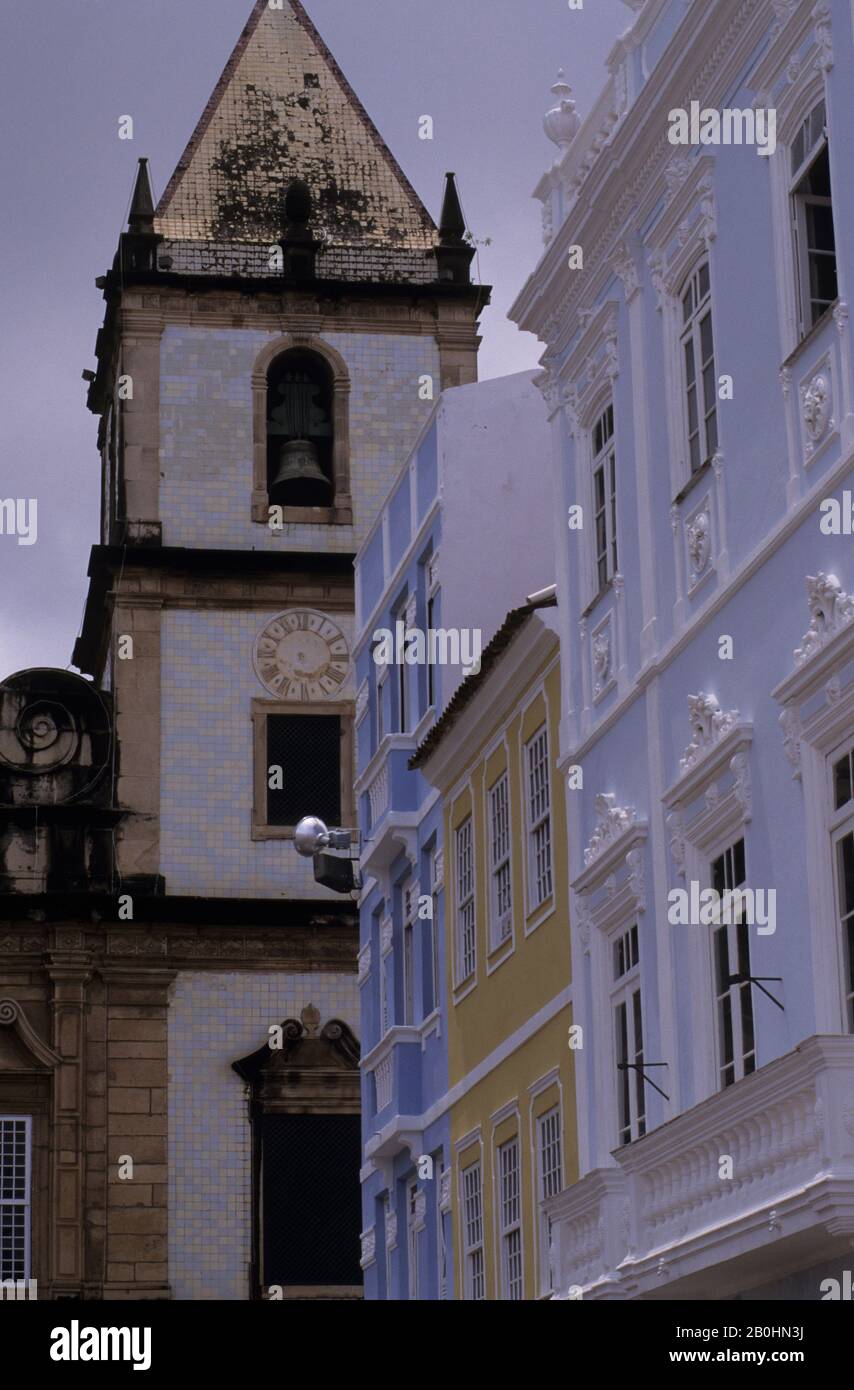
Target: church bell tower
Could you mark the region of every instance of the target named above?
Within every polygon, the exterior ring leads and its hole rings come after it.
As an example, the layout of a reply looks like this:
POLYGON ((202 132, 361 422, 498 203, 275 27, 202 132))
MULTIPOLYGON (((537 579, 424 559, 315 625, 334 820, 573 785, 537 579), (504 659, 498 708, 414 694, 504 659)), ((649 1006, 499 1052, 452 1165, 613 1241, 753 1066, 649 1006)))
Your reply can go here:
POLYGON ((98 281, 106 305, 87 402, 99 420, 102 490, 101 538, 91 553, 89 595, 73 663, 108 695, 114 723, 114 884, 93 950, 102 963, 108 1076, 111 1038, 129 1037, 127 1009, 136 1004, 159 1045, 136 1084, 121 1066, 122 1081, 165 1109, 169 1125, 121 1124, 122 1153, 157 1151, 157 1174, 145 1187, 133 1234, 110 1199, 114 1142, 108 1140, 106 1254, 88 1280, 108 1297, 243 1298, 283 1289, 285 1298, 359 1296, 359 1217, 357 907, 319 884, 292 846, 294 824, 310 812, 337 826, 354 826, 353 557, 442 389, 476 380, 477 321, 489 291, 470 282, 471 257, 453 174, 447 180, 440 226, 434 224, 298 0, 259 1, 159 202, 153 196, 147 160, 139 163, 129 221, 110 271, 98 281), (332 1107, 312 1069, 327 1049, 340 1075, 332 1107), (301 1061, 280 1085, 275 1039, 301 1061), (199 1258, 214 1242, 217 1260, 199 1258))

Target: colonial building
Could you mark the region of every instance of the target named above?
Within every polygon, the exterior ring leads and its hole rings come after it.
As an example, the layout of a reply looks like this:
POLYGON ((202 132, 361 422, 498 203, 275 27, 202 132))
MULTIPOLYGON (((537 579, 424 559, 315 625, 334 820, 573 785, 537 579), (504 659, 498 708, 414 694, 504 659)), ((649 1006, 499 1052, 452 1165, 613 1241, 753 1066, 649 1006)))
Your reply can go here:
POLYGON ((500 626, 513 594, 548 583, 552 561, 551 491, 546 465, 549 443, 545 409, 530 372, 444 392, 357 556, 356 721, 358 810, 362 839, 361 946, 358 971, 362 994, 363 1100, 363 1261, 366 1298, 430 1300, 452 1298, 457 1283, 453 1258, 451 1160, 451 1103, 448 1063, 450 957, 446 938, 444 808, 439 792, 409 762, 471 669, 479 667, 482 647, 500 626))
POLYGON ((854 870, 854 683, 854 572, 850 536, 854 430, 850 296, 854 283, 854 202, 846 163, 854 132, 852 10, 843 0, 632 0, 633 23, 611 52, 607 85, 582 124, 563 79, 545 124, 560 153, 535 190, 543 206, 545 253, 513 306, 512 318, 541 337, 558 498, 558 586, 563 688, 560 752, 568 810, 575 1020, 584 1028, 577 1075, 580 1181, 549 1202, 559 1296, 605 1299, 821 1298, 820 1283, 849 1262, 854 1226, 854 870))
POLYGON ((40 1298, 360 1297, 358 907, 319 885, 292 846, 293 825, 308 810, 336 825, 353 825, 353 558, 442 389, 476 380, 477 317, 488 293, 470 284, 471 258, 452 175, 437 229, 298 1, 258 3, 158 204, 141 160, 127 229, 112 267, 99 281, 106 305, 87 402, 98 418, 103 513, 73 673, 23 671, 0 690, 0 1151, 11 1176, 0 1192, 0 1274, 38 1280, 40 1298))
POLYGON ((455 1291, 460 1300, 531 1300, 550 1294, 549 1219, 541 1205, 577 1176, 565 807, 555 758, 561 710, 557 611, 553 589, 511 611, 485 650, 480 671, 468 677, 411 761, 441 794, 445 846, 445 949, 447 961, 447 1035, 455 1291))

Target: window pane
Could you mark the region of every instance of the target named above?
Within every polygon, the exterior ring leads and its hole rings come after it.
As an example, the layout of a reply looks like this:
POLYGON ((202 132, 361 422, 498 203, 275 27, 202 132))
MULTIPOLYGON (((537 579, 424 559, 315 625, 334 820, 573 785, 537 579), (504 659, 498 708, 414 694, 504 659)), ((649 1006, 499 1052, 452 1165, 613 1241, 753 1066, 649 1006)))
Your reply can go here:
POLYGON ((839 809, 851 799, 852 792, 851 779, 851 765, 850 754, 846 754, 844 758, 838 761, 833 767, 835 809, 839 809))
POLYGON ((698 281, 699 300, 704 299, 709 292, 710 288, 710 276, 708 263, 704 263, 699 270, 698 281))
POLYGON ((267 776, 267 824, 293 827, 305 815, 317 816, 333 828, 341 824, 341 788, 340 767, 341 721, 337 716, 310 716, 270 715, 267 719, 267 767, 282 767, 282 789, 269 788, 269 772, 267 776))
POLYGON ((841 909, 844 917, 854 913, 854 833, 849 833, 839 841, 837 850, 839 867, 841 909))

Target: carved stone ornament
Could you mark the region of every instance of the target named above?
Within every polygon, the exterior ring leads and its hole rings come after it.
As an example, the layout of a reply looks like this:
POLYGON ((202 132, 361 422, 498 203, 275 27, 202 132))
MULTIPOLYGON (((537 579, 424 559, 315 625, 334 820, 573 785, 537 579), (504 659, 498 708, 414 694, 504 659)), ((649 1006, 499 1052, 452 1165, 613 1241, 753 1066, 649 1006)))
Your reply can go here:
POLYGON ((854 618, 854 600, 843 591, 836 575, 820 572, 815 576, 807 576, 806 583, 809 607, 812 618, 810 625, 794 655, 795 662, 798 667, 802 666, 824 646, 838 632, 847 626, 854 618))
POLYGON ((725 736, 737 722, 739 718, 739 710, 721 711, 716 696, 701 694, 688 696, 689 716, 693 737, 680 760, 680 770, 683 775, 693 768, 701 758, 725 736))
POLYGON ((365 983, 371 974, 372 956, 370 943, 368 943, 359 954, 358 959, 358 973, 357 982, 360 986, 365 983))
POLYGON ((829 374, 823 370, 816 373, 809 382, 801 391, 803 421, 808 439, 812 445, 817 444, 824 436, 831 421, 832 399, 831 385, 829 374))
POLYGON ((801 737, 802 733, 801 722, 797 707, 792 703, 783 709, 779 716, 779 722, 783 731, 784 750, 793 770, 794 777, 799 777, 801 769, 801 737))
POLYGON ((356 724, 360 722, 367 712, 369 700, 369 682, 364 680, 357 693, 355 705, 355 716, 356 724))
POLYGON ((592 640, 592 657, 595 680, 594 687, 594 697, 598 697, 604 689, 610 677, 611 671, 611 637, 610 628, 606 627, 594 636, 592 640))
POLYGON ((696 580, 703 574, 709 561, 711 546, 711 528, 710 519, 707 511, 701 510, 692 520, 687 529, 686 536, 689 556, 692 568, 692 579, 696 580))
POLYGON ((545 115, 543 123, 545 132, 550 140, 558 146, 562 155, 572 143, 581 123, 575 108, 575 104, 570 86, 565 80, 564 69, 559 69, 557 81, 551 86, 551 92, 556 102, 545 115))
POLYGON ((597 823, 588 846, 584 852, 584 860, 585 868, 590 866, 604 851, 610 845, 635 823, 637 813, 633 807, 617 807, 615 794, 601 792, 596 798, 595 805, 597 823))
POLYGON ((451 1168, 445 1168, 442 1172, 440 1182, 440 1210, 444 1213, 448 1213, 451 1208, 452 1193, 451 1192, 451 1168))
POLYGON ((381 922, 380 932, 381 954, 385 955, 392 949, 393 927, 393 922, 391 918, 386 918, 381 922))
POLYGON ((386 1212, 385 1223, 385 1243, 387 1249, 393 1249, 397 1243, 397 1214, 391 1206, 386 1212))
POLYGON ((375 1228, 371 1227, 366 1231, 362 1232, 360 1237, 361 1243, 361 1257, 360 1264, 363 1269, 374 1263, 376 1255, 376 1235, 375 1228))

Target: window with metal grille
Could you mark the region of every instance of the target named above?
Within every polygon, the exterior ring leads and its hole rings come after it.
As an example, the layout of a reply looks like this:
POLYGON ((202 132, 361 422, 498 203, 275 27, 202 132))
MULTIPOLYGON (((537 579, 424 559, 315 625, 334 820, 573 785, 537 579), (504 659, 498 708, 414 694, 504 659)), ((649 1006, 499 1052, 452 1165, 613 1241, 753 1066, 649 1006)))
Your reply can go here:
POLYGON ((617 537, 616 465, 613 403, 597 419, 592 431, 595 557, 597 586, 601 591, 618 570, 617 537))
POLYGON ((517 1137, 498 1147, 501 1196, 500 1214, 501 1234, 501 1267, 502 1297, 506 1300, 517 1301, 523 1298, 523 1276, 519 1156, 519 1142, 517 1137))
POLYGON ((495 947, 510 938, 512 927, 509 805, 509 779, 505 772, 489 793, 491 884, 490 918, 491 924, 491 944, 495 947))
POLYGON ((825 104, 822 99, 810 112, 799 129, 791 147, 791 197, 800 336, 805 336, 838 296, 837 265, 831 180, 825 104))
POLYGON ((644 1043, 640 978, 638 928, 635 924, 615 937, 612 948, 613 984, 611 999, 614 1023, 618 1124, 618 1141, 621 1146, 643 1136, 646 1132, 644 1064, 644 1043))
POLYGON ((430 631, 436 628, 436 616, 438 596, 435 592, 428 597, 426 612, 426 622, 428 636, 426 662, 427 684, 427 708, 433 707, 436 702, 436 684, 433 645, 429 638, 430 631))
POLYGON ((439 879, 438 860, 440 852, 435 849, 431 852, 430 861, 432 916, 426 924, 430 932, 430 955, 432 978, 432 995, 431 1010, 439 1007, 441 996, 440 963, 439 879))
POLYGON ((32 1122, 30 1116, 0 1116, 0 1281, 30 1279, 30 1268, 32 1122))
POLYGON ((686 409, 688 457, 691 476, 712 459, 718 447, 717 400, 709 263, 704 261, 689 277, 680 294, 682 317, 681 343, 684 375, 683 384, 686 409))
MULTIPOLYGON (((719 1075, 722 1090, 756 1069, 756 1054, 748 927, 745 922, 735 921, 715 928, 713 936, 718 1043, 719 1075)), ((712 886, 722 897, 745 883, 745 844, 742 838, 725 850, 712 864, 712 886)), ((730 914, 736 918, 741 915, 740 909, 730 914)))
POLYGON ((361 1161, 360 1117, 356 1115, 312 1114, 308 1115, 268 1114, 262 1118, 262 1195, 264 1262, 264 1281, 267 1286, 356 1285, 361 1284, 360 1253, 361 1207, 359 1176, 361 1161))
POLYGON ((540 905, 552 894, 552 878, 549 757, 547 728, 543 727, 527 745, 529 877, 532 910, 540 905))
POLYGON ((836 896, 838 919, 840 926, 842 961, 842 982, 845 1022, 848 1031, 854 1033, 854 749, 848 749, 841 758, 832 758, 832 791, 831 830, 836 873, 836 896))
POLYGON ((455 850, 457 905, 457 982, 460 983, 473 975, 475 968, 475 918, 472 819, 470 815, 455 831, 455 850))
MULTIPOLYGON (((559 1106, 537 1118, 537 1152, 539 1196, 541 1202, 557 1195, 562 1189, 562 1144, 559 1106)), ((551 1236, 551 1221, 545 1212, 541 1212, 540 1245, 541 1290, 550 1289, 552 1285, 550 1273, 549 1256, 551 1236)))
POLYGON ((341 821, 341 717, 329 715, 267 715, 267 768, 282 768, 281 789, 267 788, 267 821, 269 825, 294 826, 306 815, 317 816, 331 827, 339 826, 341 821))
POLYGON ((480 1163, 476 1163, 462 1171, 464 1229, 464 1266, 465 1270, 464 1289, 465 1298, 472 1301, 484 1300, 485 1294, 482 1206, 482 1176, 480 1163))

